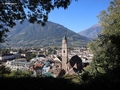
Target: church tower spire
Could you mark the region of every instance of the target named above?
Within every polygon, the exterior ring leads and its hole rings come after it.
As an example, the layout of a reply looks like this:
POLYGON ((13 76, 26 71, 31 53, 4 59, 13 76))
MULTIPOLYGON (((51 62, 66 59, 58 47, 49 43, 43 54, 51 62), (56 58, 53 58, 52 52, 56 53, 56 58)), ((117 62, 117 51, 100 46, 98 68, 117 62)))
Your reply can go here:
POLYGON ((68 56, 67 45, 67 39, 65 35, 62 40, 62 69, 66 71, 64 72, 67 72, 67 65, 66 64, 68 60, 68 56))

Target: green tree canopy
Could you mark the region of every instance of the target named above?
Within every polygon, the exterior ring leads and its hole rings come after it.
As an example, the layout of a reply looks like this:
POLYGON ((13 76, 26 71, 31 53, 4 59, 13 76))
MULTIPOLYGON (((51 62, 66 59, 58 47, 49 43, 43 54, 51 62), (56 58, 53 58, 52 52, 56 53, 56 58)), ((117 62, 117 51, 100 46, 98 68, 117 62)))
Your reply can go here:
POLYGON ((120 65, 120 0, 114 0, 110 2, 110 6, 108 7, 107 11, 102 11, 98 16, 99 20, 100 18, 100 23, 103 30, 102 31, 98 38, 89 44, 89 46, 92 50, 93 54, 94 52, 93 62, 91 64, 91 72, 97 72, 104 73, 115 68, 119 67, 120 65))
POLYGON ((6 33, 9 31, 7 27, 11 27, 15 26, 15 22, 16 20, 20 20, 22 22, 27 18, 31 23, 35 23, 35 22, 40 24, 44 26, 46 21, 48 20, 48 15, 52 9, 53 11, 55 7, 56 8, 62 8, 67 9, 70 4, 72 0, 0 0, 0 23, 1 21, 0 26, 0 42, 4 42, 5 41, 5 37, 7 37, 6 33))

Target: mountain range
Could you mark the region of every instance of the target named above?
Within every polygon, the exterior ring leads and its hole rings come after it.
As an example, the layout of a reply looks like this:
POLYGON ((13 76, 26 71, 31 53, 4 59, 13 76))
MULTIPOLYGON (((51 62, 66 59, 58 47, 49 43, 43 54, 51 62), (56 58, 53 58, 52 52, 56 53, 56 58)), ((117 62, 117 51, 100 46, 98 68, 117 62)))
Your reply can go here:
POLYGON ((84 36, 80 35, 79 34, 74 32, 59 24, 48 21, 45 26, 42 26, 39 24, 34 23, 34 24, 28 22, 28 20, 25 20, 21 25, 18 20, 17 22, 16 20, 16 26, 12 28, 8 29, 11 31, 8 33, 7 32, 8 36, 8 42, 6 42, 10 45, 8 46, 15 46, 20 47, 20 46, 24 47, 33 46, 61 46, 62 39, 66 34, 66 36, 68 40, 68 45, 71 46, 84 46, 89 42, 92 40, 84 36))
POLYGON ((99 23, 97 24, 96 24, 87 29, 83 30, 84 31, 79 32, 79 34, 86 37, 91 38, 93 39, 97 37, 102 30, 99 23))

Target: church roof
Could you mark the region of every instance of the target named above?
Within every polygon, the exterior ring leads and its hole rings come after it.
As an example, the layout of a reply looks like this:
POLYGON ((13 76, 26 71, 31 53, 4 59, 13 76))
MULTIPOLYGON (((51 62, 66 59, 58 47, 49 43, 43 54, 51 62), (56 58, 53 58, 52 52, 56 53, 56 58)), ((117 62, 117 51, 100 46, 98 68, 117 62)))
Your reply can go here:
POLYGON ((62 38, 65 40, 67 40, 67 37, 65 36, 62 38))

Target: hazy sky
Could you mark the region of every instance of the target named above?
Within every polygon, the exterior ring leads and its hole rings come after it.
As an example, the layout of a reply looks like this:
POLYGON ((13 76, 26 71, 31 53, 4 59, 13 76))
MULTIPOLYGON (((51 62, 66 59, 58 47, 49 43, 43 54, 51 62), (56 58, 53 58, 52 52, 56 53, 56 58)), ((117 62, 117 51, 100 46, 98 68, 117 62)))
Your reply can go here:
POLYGON ((72 0, 72 2, 70 6, 69 5, 68 9, 64 10, 65 9, 56 9, 50 12, 52 13, 49 14, 49 18, 48 20, 62 25, 75 32, 79 32, 88 28, 95 24, 97 24, 99 20, 96 16, 103 10, 107 10, 107 8, 110 4, 110 1, 112 0, 77 0, 79 1, 72 0))

